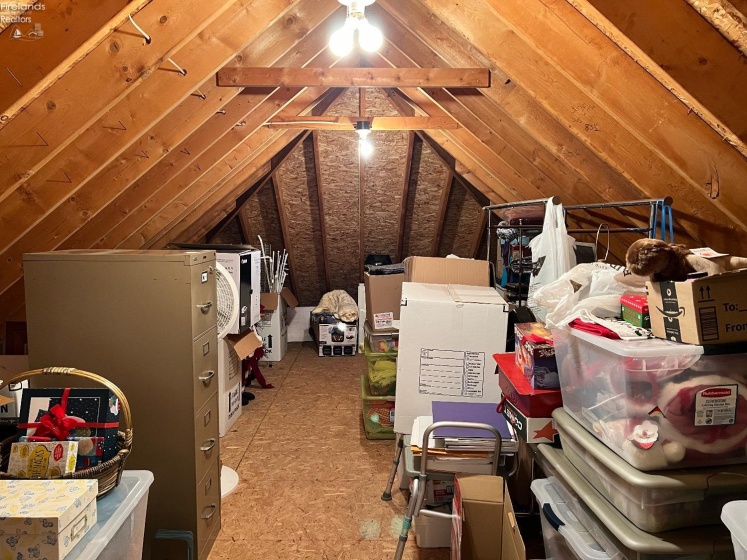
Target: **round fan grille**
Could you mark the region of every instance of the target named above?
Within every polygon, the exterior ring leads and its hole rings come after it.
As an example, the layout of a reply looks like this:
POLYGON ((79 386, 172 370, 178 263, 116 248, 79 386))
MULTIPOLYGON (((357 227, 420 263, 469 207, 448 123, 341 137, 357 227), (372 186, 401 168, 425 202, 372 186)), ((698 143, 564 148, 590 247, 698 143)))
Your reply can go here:
POLYGON ((217 302, 217 318, 218 338, 223 338, 228 332, 234 323, 238 314, 238 291, 234 281, 224 266, 216 262, 216 280, 217 302))

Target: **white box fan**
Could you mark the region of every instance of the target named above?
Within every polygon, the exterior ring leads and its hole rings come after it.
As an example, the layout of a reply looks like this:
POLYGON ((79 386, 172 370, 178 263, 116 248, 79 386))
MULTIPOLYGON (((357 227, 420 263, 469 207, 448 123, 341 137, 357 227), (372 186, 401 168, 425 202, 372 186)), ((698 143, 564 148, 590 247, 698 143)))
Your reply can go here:
POLYGON ((219 402, 219 436, 224 437, 241 414, 241 361, 233 347, 224 340, 239 313, 239 298, 238 289, 231 276, 223 265, 216 263, 217 319, 218 341, 218 380, 219 402))

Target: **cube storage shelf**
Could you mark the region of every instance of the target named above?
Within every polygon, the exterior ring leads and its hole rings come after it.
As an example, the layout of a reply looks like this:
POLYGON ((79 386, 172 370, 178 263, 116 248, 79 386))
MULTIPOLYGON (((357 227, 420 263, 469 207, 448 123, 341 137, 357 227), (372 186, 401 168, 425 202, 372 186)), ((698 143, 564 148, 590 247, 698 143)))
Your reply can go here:
POLYGON ((394 428, 394 423, 395 405, 393 396, 376 396, 371 394, 366 374, 361 376, 361 390, 363 421, 365 432, 367 439, 395 439, 394 428))

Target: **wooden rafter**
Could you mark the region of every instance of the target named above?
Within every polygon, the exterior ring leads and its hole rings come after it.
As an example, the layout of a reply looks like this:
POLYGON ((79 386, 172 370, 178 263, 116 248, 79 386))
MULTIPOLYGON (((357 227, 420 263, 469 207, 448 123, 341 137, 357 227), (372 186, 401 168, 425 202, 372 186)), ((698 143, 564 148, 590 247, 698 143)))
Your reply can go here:
POLYGON ((397 262, 401 262, 405 256, 403 252, 406 227, 407 208, 409 195, 409 189, 411 178, 413 153, 415 137, 415 132, 410 132, 408 139, 408 145, 406 157, 406 162, 401 199, 399 209, 397 244, 397 262))
MULTIPOLYGON (((137 15, 138 24, 144 29, 150 31, 156 40, 147 45, 141 34, 133 31, 129 20, 120 27, 127 27, 114 38, 101 43, 67 73, 48 88, 43 96, 32 101, 22 112, 7 116, 6 122, 0 122, 0 184, 15 188, 41 168, 75 139, 78 133, 94 122, 116 103, 133 91, 176 50, 224 15, 237 0, 168 0, 148 4, 137 15), (170 25, 159 23, 163 17, 170 25)), ((188 74, 184 79, 193 80, 188 74)))
POLYGON ((321 165, 319 154, 319 140, 317 132, 312 132, 313 152, 314 161, 315 179, 317 187, 318 209, 320 222, 321 236, 321 245, 323 257, 323 264, 325 275, 325 286, 327 293, 332 289, 332 285, 328 255, 328 248, 325 211, 324 204, 324 188, 322 180, 321 165))
POLYGON ((237 87, 279 86, 288 87, 416 87, 426 84, 436 87, 490 87, 490 73, 488 69, 474 68, 411 68, 389 69, 339 68, 332 70, 328 68, 267 68, 225 67, 218 72, 218 86, 237 87))
MULTIPOLYGON (((3 35, 1 39, 11 41, 14 46, 0 49, 0 68, 6 69, 0 75, 0 121, 4 117, 10 118, 37 98, 57 80, 83 59, 96 47, 111 36, 114 31, 128 21, 128 16, 138 17, 137 13, 151 0, 138 0, 128 3, 123 0, 103 0, 83 5, 61 0, 43 2, 44 10, 30 10, 23 17, 29 18, 30 22, 11 25, 3 35), (28 35, 39 32, 43 34, 36 39, 28 35), (13 38, 16 33, 22 34, 18 39, 13 38)), ((0 11, 0 30, 3 26, 2 15, 0 11)), ((18 1, 18 5, 33 3, 18 1)))
POLYGON ((434 237, 432 252, 431 253, 433 257, 438 256, 439 249, 441 244, 448 202, 451 191, 451 187, 454 180, 453 172, 450 171, 447 176, 447 180, 443 186, 439 204, 436 233, 434 237))
POLYGON ((487 219, 487 211, 480 211, 480 216, 476 224, 476 228, 473 235, 470 247, 470 255, 472 259, 477 259, 481 248, 481 244, 486 233, 487 219))
MULTIPOLYGON (((217 21, 217 34, 201 36, 177 53, 183 64, 189 63, 191 73, 183 77, 167 73, 156 73, 91 127, 82 133, 76 142, 64 150, 47 166, 28 181, 0 206, 0 223, 8 227, 0 227, 0 247, 21 233, 50 209, 55 213, 66 210, 69 215, 57 222, 67 225, 89 220, 97 211, 96 207, 78 210, 71 204, 58 205, 66 199, 90 201, 94 204, 114 199, 112 193, 122 192, 122 182, 150 168, 165 155, 173 169, 195 152, 172 139, 182 130, 187 129, 182 139, 222 107, 227 114, 215 119, 213 129, 225 131, 232 126, 231 117, 238 122, 247 111, 241 111, 242 103, 224 105, 238 94, 238 88, 218 89, 205 101, 190 95, 183 102, 174 118, 167 117, 162 126, 157 125, 148 131, 147 125, 164 117, 163 111, 174 104, 175 96, 192 91, 188 82, 199 77, 198 73, 209 74, 228 56, 233 54, 231 37, 258 30, 277 13, 272 11, 270 3, 263 3, 261 9, 243 11, 230 22, 217 21), (112 161, 112 170, 84 192, 79 192, 105 163, 136 139, 140 132, 147 132, 127 153, 129 158, 112 161), (208 47, 203 41, 211 41, 216 37, 222 38, 217 47, 210 44, 210 57, 203 52, 208 47), (71 184, 49 188, 47 181, 69 180, 71 184), (35 194, 31 197, 25 195, 29 191, 35 194), (91 146, 98 147, 92 154, 91 146)), ((292 13, 305 16, 289 26, 271 26, 266 30, 290 50, 296 46, 298 25, 307 29, 318 25, 324 15, 313 15, 320 6, 333 4, 333 0, 303 0, 292 13)), ((281 59, 281 63, 307 63, 324 47, 326 32, 310 32, 289 55, 281 59)), ((271 64, 278 60, 258 54, 256 60, 271 64)), ((200 140, 214 138, 214 133, 201 135, 200 140)), ((110 216, 103 220, 106 225, 112 223, 110 216)), ((335 60, 328 56, 321 56, 331 63, 335 60)), ((59 232, 55 229, 55 239, 59 239, 59 232)), ((162 178, 155 184, 162 185, 162 178)))
POLYGON ((449 117, 335 117, 298 117, 278 115, 265 125, 269 128, 278 128, 349 131, 354 130, 357 122, 364 121, 371 123, 371 130, 406 130, 455 129, 459 127, 458 123, 449 117))

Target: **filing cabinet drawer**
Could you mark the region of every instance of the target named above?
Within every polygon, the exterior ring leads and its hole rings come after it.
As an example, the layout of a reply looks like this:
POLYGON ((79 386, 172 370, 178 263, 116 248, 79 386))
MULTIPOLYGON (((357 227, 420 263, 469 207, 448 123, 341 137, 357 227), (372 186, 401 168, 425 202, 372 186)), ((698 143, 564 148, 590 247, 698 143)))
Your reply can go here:
POLYGON ((220 461, 216 460, 209 468, 207 473, 197 484, 196 492, 197 502, 197 537, 196 550, 200 551, 215 528, 220 526, 221 508, 220 473, 220 461))
POLYGON ((191 291, 192 313, 192 328, 193 338, 197 337, 216 324, 217 320, 217 315, 215 260, 191 267, 191 291))
POLYGON ((208 557, 221 529, 220 524, 217 524, 213 529, 213 531, 207 539, 199 545, 203 547, 202 548, 198 556, 198 560, 207 560, 208 557))
POLYGON ((193 343, 193 366, 194 410, 195 414, 206 402, 209 397, 218 390, 218 360, 217 337, 216 327, 214 327, 193 343))
POLYGON ((218 400, 217 393, 214 393, 198 412, 195 418, 195 464, 196 480, 200 480, 205 474, 209 467, 219 456, 218 408, 218 400))

